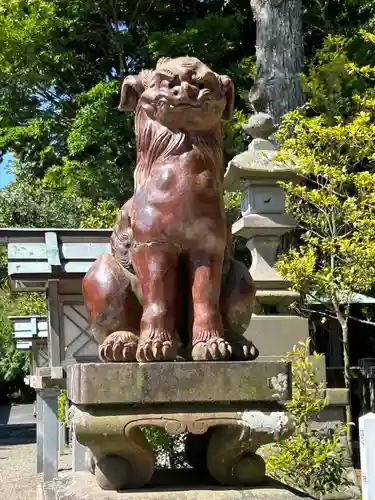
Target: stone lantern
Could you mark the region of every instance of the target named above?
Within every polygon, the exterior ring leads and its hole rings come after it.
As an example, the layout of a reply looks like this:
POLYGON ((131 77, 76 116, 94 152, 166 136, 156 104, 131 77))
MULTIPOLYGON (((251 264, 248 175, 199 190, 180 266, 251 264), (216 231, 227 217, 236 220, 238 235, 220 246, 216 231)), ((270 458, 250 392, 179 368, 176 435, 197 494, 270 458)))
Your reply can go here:
POLYGON ((308 324, 306 319, 291 315, 288 306, 299 298, 299 293, 290 290, 290 283, 283 279, 275 268, 278 252, 282 237, 293 230, 297 223, 289 214, 285 213, 285 190, 279 185, 280 181, 300 182, 295 170, 284 163, 273 160, 279 149, 268 138, 274 130, 271 118, 267 114, 259 113, 252 116, 247 124, 243 127, 245 132, 254 138, 246 151, 236 156, 229 162, 225 175, 224 188, 229 191, 241 191, 241 217, 232 227, 233 235, 244 237, 247 241, 247 246, 251 253, 252 261, 250 271, 257 289, 257 309, 249 328, 249 336, 259 348, 261 355, 283 355, 299 341, 308 338, 308 324))

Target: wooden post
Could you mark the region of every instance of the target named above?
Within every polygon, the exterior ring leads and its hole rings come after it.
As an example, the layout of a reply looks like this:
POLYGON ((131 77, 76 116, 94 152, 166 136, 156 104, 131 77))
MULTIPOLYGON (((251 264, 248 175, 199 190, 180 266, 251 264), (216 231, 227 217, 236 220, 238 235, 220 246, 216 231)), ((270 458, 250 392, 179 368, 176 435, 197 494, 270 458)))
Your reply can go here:
POLYGON ((375 413, 369 413, 364 416, 359 418, 360 453, 361 457, 362 490, 362 500, 375 500, 375 413))

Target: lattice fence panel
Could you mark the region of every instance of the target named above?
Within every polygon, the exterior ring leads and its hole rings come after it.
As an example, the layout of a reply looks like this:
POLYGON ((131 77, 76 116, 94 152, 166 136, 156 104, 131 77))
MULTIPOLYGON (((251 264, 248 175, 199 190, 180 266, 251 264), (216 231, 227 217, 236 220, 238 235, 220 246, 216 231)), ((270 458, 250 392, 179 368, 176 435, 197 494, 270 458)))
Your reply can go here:
POLYGON ((93 336, 90 332, 90 328, 87 321, 87 315, 85 307, 83 303, 62 303, 63 323, 63 327, 65 343, 64 347, 65 351, 64 356, 65 362, 76 360, 77 358, 96 357, 98 350, 98 345, 93 336))
POLYGON ((39 345, 37 351, 37 359, 38 367, 41 368, 48 367, 49 365, 48 345, 46 344, 44 345, 39 345))

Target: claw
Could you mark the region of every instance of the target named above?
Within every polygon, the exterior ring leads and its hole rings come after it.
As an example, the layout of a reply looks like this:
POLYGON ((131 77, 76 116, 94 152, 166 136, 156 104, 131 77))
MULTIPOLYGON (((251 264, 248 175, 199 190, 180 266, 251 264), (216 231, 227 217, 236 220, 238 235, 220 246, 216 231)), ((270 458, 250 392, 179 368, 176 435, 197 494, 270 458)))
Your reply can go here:
POLYGON ((192 358, 196 361, 219 360, 224 360, 229 358, 232 352, 230 344, 221 337, 216 336, 216 337, 209 339, 206 341, 197 342, 193 347, 192 352, 192 358))
POLYGON ((230 344, 229 344, 226 342, 221 342, 219 346, 219 349, 220 357, 226 359, 231 355, 232 351, 230 344))
POLYGON ((259 351, 252 342, 244 338, 240 338, 231 342, 231 353, 232 359, 239 360, 246 360, 251 361, 256 359, 259 355, 259 351))
POLYGON ((118 362, 122 360, 122 355, 123 347, 121 343, 117 341, 118 342, 114 343, 112 351, 113 359, 116 362, 118 362))
POLYGON ((104 358, 107 360, 111 361, 113 360, 112 353, 111 345, 109 344, 104 347, 104 358))
POLYGON ((216 342, 213 342, 209 347, 209 351, 211 355, 212 359, 217 359, 219 356, 219 351, 218 346, 216 342))
POLYGON ((110 334, 99 348, 99 356, 102 361, 107 362, 131 362, 135 361, 135 355, 138 342, 138 337, 130 331, 118 331, 110 334))
POLYGON ((171 359, 173 356, 173 347, 172 343, 168 342, 164 342, 162 346, 162 353, 163 359, 171 359))
MULTIPOLYGON (((174 361, 176 356, 177 346, 174 342, 170 340, 150 339, 146 339, 139 344, 136 356, 137 362, 169 361, 174 361)), ((164 333, 162 338, 166 338, 164 333)))

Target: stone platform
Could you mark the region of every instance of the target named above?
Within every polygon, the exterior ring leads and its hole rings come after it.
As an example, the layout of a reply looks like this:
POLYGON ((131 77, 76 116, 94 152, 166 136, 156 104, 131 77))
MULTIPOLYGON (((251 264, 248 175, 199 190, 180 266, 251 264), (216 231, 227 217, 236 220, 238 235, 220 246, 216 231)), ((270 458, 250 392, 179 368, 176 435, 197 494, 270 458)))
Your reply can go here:
POLYGON ((73 474, 68 472, 61 473, 55 481, 40 486, 37 493, 37 500, 214 500, 288 500, 313 499, 308 495, 284 486, 276 481, 268 480, 263 486, 254 488, 229 488, 211 485, 200 478, 198 479, 196 473, 191 470, 180 470, 170 471, 158 470, 147 488, 135 491, 104 491, 100 489, 93 477, 81 472, 73 474))
POLYGON ((290 364, 273 361, 259 361, 229 362, 193 362, 147 363, 143 364, 133 363, 93 363, 75 364, 68 367, 68 397, 75 405, 132 404, 160 404, 170 403, 183 404, 248 402, 285 402, 290 396, 290 364))
POLYGON ((285 411, 284 404, 291 396, 291 375, 289 363, 253 361, 243 362, 229 362, 185 362, 132 364, 112 363, 93 363, 72 365, 68 367, 67 380, 68 397, 72 404, 70 411, 71 423, 78 441, 89 449, 87 462, 89 470, 95 475, 98 485, 105 490, 131 489, 142 488, 150 484, 154 475, 155 459, 153 449, 143 433, 144 427, 157 427, 172 435, 185 434, 185 455, 187 462, 201 474, 206 473, 215 482, 226 486, 261 485, 265 479, 265 465, 263 459, 256 452, 260 446, 288 438, 294 430, 294 424, 290 415, 285 411))

